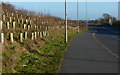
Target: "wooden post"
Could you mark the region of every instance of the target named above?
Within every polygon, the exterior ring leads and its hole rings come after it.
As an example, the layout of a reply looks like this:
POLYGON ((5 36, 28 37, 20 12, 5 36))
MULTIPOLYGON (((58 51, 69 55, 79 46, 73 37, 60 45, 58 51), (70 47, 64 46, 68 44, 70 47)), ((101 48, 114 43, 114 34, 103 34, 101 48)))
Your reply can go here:
POLYGON ((47 34, 49 37, 49 32, 47 30, 47 34))
POLYGON ((36 24, 35 26, 35 31, 36 29, 36 24))
POLYGON ((5 15, 3 15, 3 21, 7 20, 6 19, 5 15))
POLYGON ((18 14, 16 14, 17 18, 19 18, 18 14))
POLYGON ((33 26, 34 25, 30 25, 31 29, 33 26))
POLYGON ((30 26, 32 23, 30 19, 30 21, 30 26))
POLYGON ((12 18, 10 16, 10 24, 12 22, 12 18))
POLYGON ((23 33, 20 33, 20 42, 23 42, 23 33))
POLYGON ((13 33, 10 33, 10 41, 13 42, 14 41, 13 38, 13 33))
POLYGON ((37 37, 37 35, 35 31, 35 40, 37 37))
POLYGON ((12 18, 14 16, 13 12, 12 14, 11 12, 12 18))
POLYGON ((26 18, 26 24, 28 24, 28 20, 26 18))
POLYGON ((40 30, 42 28, 40 24, 40 30))
POLYGON ((37 32, 38 36, 39 38, 39 32, 37 32))
POLYGON ((9 29, 9 22, 7 22, 7 29, 9 29))
POLYGON ((1 42, 3 45, 4 41, 4 33, 1 33, 1 42))
POLYGON ((30 25, 28 25, 28 30, 30 30, 30 25))
POLYGON ((26 24, 24 24, 24 29, 26 29, 26 24))
POLYGON ((13 29, 15 29, 15 22, 13 22, 13 29))
POLYGON ((17 20, 20 25, 20 21, 18 17, 18 20, 17 20))
POLYGON ((47 30, 47 26, 46 25, 45 30, 47 30))
POLYGON ((42 22, 42 26, 44 23, 45 22, 42 22))
POLYGON ((44 36, 46 36, 46 31, 44 31, 44 36))
POLYGON ((27 39, 27 32, 25 32, 25 39, 27 39))
POLYGON ((42 32, 40 32, 40 38, 42 38, 42 32))
POLYGON ((37 28, 36 30, 38 30, 38 25, 37 28))
POLYGON ((32 38, 30 39, 34 40, 34 33, 32 33, 32 38))
POLYGON ((22 23, 23 25, 24 21, 22 18, 22 23))
POLYGON ((44 36, 44 31, 42 31, 42 35, 44 36))
POLYGON ((2 31, 3 22, 2 20, 0 23, 0 28, 2 31))

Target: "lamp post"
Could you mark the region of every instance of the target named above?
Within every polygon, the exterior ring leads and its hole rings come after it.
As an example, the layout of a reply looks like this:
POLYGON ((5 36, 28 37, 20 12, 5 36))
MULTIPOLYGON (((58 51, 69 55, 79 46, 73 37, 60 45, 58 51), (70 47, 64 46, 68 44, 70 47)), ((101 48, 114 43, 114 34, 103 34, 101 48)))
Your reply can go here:
POLYGON ((67 29, 67 8, 66 10, 67 6, 66 0, 65 1, 65 41, 67 44, 68 40, 68 35, 67 32, 68 34, 67 29))
POLYGON ((86 31, 88 28, 88 15, 87 12, 88 14, 87 7, 87 0, 86 1, 86 31))
POLYGON ((78 26, 78 34, 79 32, 79 27, 80 29, 79 22, 79 5, 78 0, 77 1, 77 14, 78 26))

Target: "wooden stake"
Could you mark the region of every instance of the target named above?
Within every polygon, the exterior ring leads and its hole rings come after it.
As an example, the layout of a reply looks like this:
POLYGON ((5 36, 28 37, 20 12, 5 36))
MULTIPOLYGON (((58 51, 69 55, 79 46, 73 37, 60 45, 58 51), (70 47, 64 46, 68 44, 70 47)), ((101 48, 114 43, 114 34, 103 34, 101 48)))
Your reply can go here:
POLYGON ((35 40, 37 37, 37 35, 35 31, 35 40))
POLYGON ((25 39, 27 39, 27 32, 25 32, 25 39))
POLYGON ((23 33, 20 33, 20 42, 23 42, 23 33))
POLYGON ((42 32, 40 32, 40 36, 42 39, 42 32))
POLYGON ((2 31, 3 22, 4 21, 0 21, 0 28, 2 31))
POLYGON ((15 22, 13 22, 13 29, 15 29, 15 22))
POLYGON ((7 22, 7 29, 9 29, 9 22, 7 22))
POLYGON ((10 33, 10 41, 13 42, 14 41, 13 38, 13 33, 10 33))
POLYGON ((28 25, 28 30, 30 30, 30 25, 28 25))
POLYGON ((3 45, 4 41, 4 33, 1 33, 1 42, 3 45))
POLYGON ((26 29, 26 24, 24 24, 24 29, 26 29))
POLYGON ((10 16, 10 24, 12 22, 12 18, 10 16))
POLYGON ((39 37, 39 32, 37 32, 38 35, 37 36, 39 37))
POLYGON ((32 33, 32 38, 30 39, 34 40, 34 33, 32 33))

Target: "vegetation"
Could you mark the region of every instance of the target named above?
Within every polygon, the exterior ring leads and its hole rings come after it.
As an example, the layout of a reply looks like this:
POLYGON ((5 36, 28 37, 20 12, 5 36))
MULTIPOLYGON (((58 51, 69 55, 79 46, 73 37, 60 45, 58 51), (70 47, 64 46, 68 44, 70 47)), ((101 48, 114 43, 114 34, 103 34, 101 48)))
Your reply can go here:
POLYGON ((118 29, 120 28, 120 21, 116 19, 118 18, 114 17, 107 13, 104 13, 102 17, 96 20, 90 20, 89 23, 91 25, 98 25, 105 26, 113 28, 118 29), (111 18, 111 22, 110 24, 110 20, 111 18))
MULTIPOLYGON (((68 20, 68 38, 69 42, 67 43, 64 42, 64 28, 63 28, 65 20, 52 16, 42 14, 44 13, 38 14, 37 14, 34 12, 32 12, 24 10, 16 9, 13 5, 4 3, 2 3, 3 11, 2 16, 3 26, 2 33, 5 33, 5 41, 2 47, 2 59, 3 57, 2 72, 5 73, 58 73, 60 70, 62 59, 63 61, 64 54, 66 51, 69 44, 73 37, 74 37, 78 34, 76 29, 77 21, 68 20), (26 31, 30 33, 37 31, 45 31, 46 29, 46 27, 50 27, 49 31, 49 35, 41 37, 38 37, 32 41, 31 38, 23 39, 23 42, 18 41, 19 38, 18 33, 24 32, 26 31), (12 26, 12 23, 13 22, 16 22, 16 27, 14 30, 12 27, 9 28, 8 30, 6 26, 7 22, 9 22, 11 27, 12 26), (10 32, 14 33, 14 38, 15 38, 14 42, 9 41, 9 37, 8 33, 12 33, 10 32), (29 29, 31 30, 26 29, 22 29, 24 24, 29 25, 33 25, 33 28, 29 29), (35 25, 39 27, 41 26, 41 29, 35 29, 35 25), (12 22, 10 21, 10 17, 12 18, 12 22), (26 23, 26 18, 29 21, 27 22, 26 23), (23 23, 22 21, 23 18, 23 23), (30 22, 31 21, 33 22, 30 22)), ((80 32, 84 32, 85 31, 84 26, 84 24, 80 23, 81 26, 80 27, 82 28, 80 32)), ((30 34, 27 36, 31 36, 30 34)))

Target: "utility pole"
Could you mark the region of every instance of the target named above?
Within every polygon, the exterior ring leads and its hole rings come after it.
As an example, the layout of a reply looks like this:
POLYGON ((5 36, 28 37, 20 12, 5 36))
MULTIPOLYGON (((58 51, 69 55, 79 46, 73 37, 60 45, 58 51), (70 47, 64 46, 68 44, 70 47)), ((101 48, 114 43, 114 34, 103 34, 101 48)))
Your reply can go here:
POLYGON ((79 27, 80 29, 79 22, 79 5, 78 0, 77 1, 77 14, 78 26, 78 34, 79 32, 79 27))
POLYGON ((67 27, 67 8, 66 10, 67 6, 66 0, 65 1, 65 21, 66 19, 65 24, 65 41, 67 44, 68 40, 68 35, 67 32, 68 34, 67 27))

